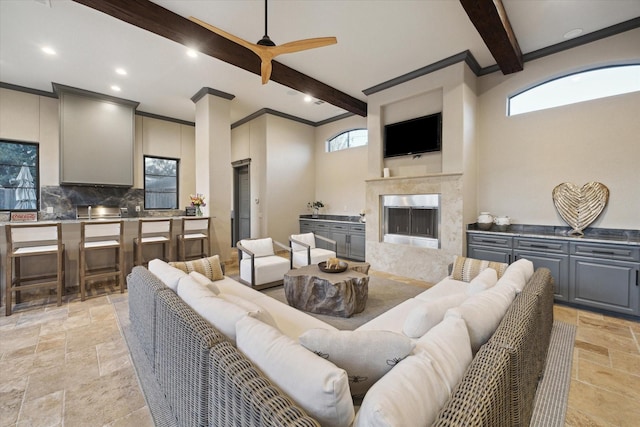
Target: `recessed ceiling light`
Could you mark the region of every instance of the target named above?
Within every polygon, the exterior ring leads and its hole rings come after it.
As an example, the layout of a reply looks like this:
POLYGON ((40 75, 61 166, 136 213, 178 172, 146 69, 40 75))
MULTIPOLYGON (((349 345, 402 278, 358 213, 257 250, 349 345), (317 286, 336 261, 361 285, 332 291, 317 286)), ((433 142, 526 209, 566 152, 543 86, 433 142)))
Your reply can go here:
POLYGON ((565 33, 563 36, 565 39, 569 39, 574 38, 582 34, 583 30, 584 29, 579 28, 575 28, 565 33))
POLYGON ((310 102, 314 99, 309 95, 305 95, 304 100, 306 102, 310 102))
POLYGON ((187 51, 187 55, 192 58, 196 58, 198 56, 196 51, 193 49, 188 49, 187 51))
POLYGON ((56 55, 56 51, 52 48, 48 46, 45 46, 40 49, 45 53, 49 55, 56 55))
POLYGON ((120 92, 121 90, 121 88, 120 87, 116 85, 112 85, 111 87, 111 91, 112 90, 116 92, 120 92))
POLYGON ((122 75, 127 75, 127 71, 123 68, 116 68, 115 71, 117 74, 122 75))

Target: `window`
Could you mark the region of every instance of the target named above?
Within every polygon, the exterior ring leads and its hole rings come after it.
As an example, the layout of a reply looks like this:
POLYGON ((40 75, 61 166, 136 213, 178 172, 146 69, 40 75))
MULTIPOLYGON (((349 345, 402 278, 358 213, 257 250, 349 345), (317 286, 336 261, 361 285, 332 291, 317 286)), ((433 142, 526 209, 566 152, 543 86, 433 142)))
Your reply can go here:
POLYGON ((0 140, 0 210, 23 211, 30 211, 37 210, 39 205, 39 147, 37 143, 0 140))
POLYGON ((178 209, 178 172, 179 160, 175 159, 146 156, 144 156, 145 205, 145 209, 178 209))
POLYGON ((569 75, 546 82, 522 92, 509 98, 508 103, 508 112, 509 116, 591 100, 632 92, 640 91, 640 65, 623 65, 589 70, 569 75))
POLYGON ((367 129, 354 129, 342 133, 332 138, 327 141, 327 152, 331 152, 356 147, 368 145, 368 134, 367 129))

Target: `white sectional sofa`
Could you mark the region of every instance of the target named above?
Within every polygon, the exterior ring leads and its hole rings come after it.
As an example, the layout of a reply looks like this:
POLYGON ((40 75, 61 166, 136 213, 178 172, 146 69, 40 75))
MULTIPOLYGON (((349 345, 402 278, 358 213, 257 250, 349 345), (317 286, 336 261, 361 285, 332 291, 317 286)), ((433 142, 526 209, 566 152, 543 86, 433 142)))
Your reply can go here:
POLYGON ((305 425, 342 426, 481 425, 486 418, 494 425, 525 425, 530 417, 535 387, 544 365, 552 320, 553 282, 547 269, 539 269, 534 275, 532 263, 522 259, 508 267, 460 258, 453 267, 453 274, 419 295, 400 304, 353 331, 339 331, 329 324, 267 296, 216 271, 206 277, 183 263, 181 270, 158 260, 150 261, 148 270, 137 266, 128 277, 131 323, 144 347, 179 425, 305 425), (468 380, 475 386, 479 374, 499 378, 515 390, 483 388, 473 400, 475 406, 469 407, 469 387, 459 388, 468 380), (505 361, 502 371, 486 372, 485 361, 497 354, 505 361), (536 362, 524 379, 516 369, 522 363, 523 351, 536 362), (177 340, 191 343, 167 354, 167 347, 177 340), (186 384, 180 378, 185 372, 196 376, 186 384), (531 331, 519 332, 522 324, 529 325, 531 331), (200 355, 195 362, 189 359, 194 351, 200 355), (515 346, 509 340, 512 335, 519 339, 515 346), (459 411, 460 401, 468 406, 459 411), (175 370, 175 363, 181 364, 180 372, 175 370))

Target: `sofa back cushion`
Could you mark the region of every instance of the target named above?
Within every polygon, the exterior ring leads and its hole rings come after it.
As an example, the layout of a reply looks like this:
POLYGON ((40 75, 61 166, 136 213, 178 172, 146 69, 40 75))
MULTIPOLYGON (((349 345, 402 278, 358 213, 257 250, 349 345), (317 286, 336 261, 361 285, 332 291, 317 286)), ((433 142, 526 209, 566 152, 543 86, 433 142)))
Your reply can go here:
MULTIPOLYGON (((273 247, 273 239, 269 237, 267 238, 253 239, 249 239, 241 240, 241 245, 250 251, 254 253, 255 257, 261 257, 275 255, 273 247)), ((243 256, 243 259, 250 258, 250 255, 245 252, 242 252, 243 256)))
POLYGON ((168 264, 162 260, 158 259, 154 259, 148 262, 148 270, 160 279, 163 283, 174 291, 177 291, 178 283, 181 278, 187 275, 185 272, 168 264))
POLYGON ((464 319, 470 336, 472 351, 474 355, 485 342, 489 339, 496 329, 515 297, 516 290, 510 285, 497 285, 485 291, 479 293, 468 298, 459 306, 448 310, 444 317, 452 316, 464 319))
POLYGON ((304 347, 321 357, 330 361, 347 372, 351 394, 356 404, 360 403, 371 386, 403 359, 409 355, 415 345, 409 338, 395 332, 378 330, 346 331, 320 329, 311 329, 300 336, 299 341, 304 347))
POLYGON ((468 297, 463 292, 435 299, 427 300, 410 310, 404 322, 403 333, 411 338, 420 338, 432 328, 441 322, 445 314, 448 309, 459 305, 468 297))
POLYGON ((418 425, 429 426, 434 422, 440 409, 447 401, 456 385, 461 379, 471 360, 469 337, 464 322, 460 319, 449 318, 433 328, 419 341, 413 354, 403 360, 371 387, 364 399, 354 423, 355 427, 385 426, 389 427, 418 425), (452 356, 459 351, 460 355, 452 356))
POLYGON ((349 389, 347 374, 344 369, 338 368, 332 363, 314 354, 275 328, 256 319, 245 317, 237 323, 237 346, 269 379, 323 426, 330 427, 348 426, 352 423, 355 413, 349 389))
POLYGON ((456 256, 453 266, 451 275, 453 280, 459 280, 469 282, 483 270, 487 268, 493 268, 497 273, 499 279, 506 270, 508 266, 506 263, 502 263, 456 256))
POLYGON ((487 268, 482 271, 474 278, 470 281, 467 290, 467 295, 473 295, 484 290, 488 289, 492 287, 497 283, 498 279, 496 270, 492 268, 487 268))
MULTIPOLYGON (((304 243, 310 246, 311 249, 316 248, 315 237, 314 233, 310 232, 311 233, 307 233, 291 235, 291 239, 304 243)), ((297 251, 306 250, 306 248, 294 242, 291 242, 291 246, 293 251, 297 251)))
POLYGON ((525 286, 528 280, 532 277, 534 268, 532 262, 526 259, 522 258, 509 265, 509 266, 503 275, 499 280, 500 283, 507 283, 516 289, 516 293, 520 293, 525 286))

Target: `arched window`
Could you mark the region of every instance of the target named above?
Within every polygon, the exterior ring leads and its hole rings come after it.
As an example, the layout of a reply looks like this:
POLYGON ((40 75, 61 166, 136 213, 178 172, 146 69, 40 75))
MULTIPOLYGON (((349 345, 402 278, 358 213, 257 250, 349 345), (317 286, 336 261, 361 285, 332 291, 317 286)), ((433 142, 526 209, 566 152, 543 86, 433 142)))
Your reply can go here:
POLYGON ((326 150, 327 152, 331 152, 354 147, 364 146, 368 144, 368 134, 367 129, 355 129, 346 131, 332 138, 327 141, 326 150))
POLYGON ((511 116, 585 101, 633 92, 640 91, 640 65, 624 65, 593 69, 572 74, 549 81, 528 89, 508 98, 508 115, 511 116))

